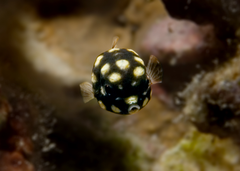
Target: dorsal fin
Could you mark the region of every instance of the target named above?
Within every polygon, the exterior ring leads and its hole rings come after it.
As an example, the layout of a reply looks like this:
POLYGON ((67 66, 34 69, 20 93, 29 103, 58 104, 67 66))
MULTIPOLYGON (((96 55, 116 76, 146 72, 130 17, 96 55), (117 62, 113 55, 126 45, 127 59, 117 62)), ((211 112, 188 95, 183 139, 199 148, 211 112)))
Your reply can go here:
POLYGON ((163 74, 161 65, 157 58, 155 56, 151 55, 146 69, 147 75, 150 80, 151 84, 161 83, 162 81, 162 76, 163 74))
POLYGON ((94 97, 93 91, 92 84, 88 82, 84 82, 80 84, 80 87, 84 103, 86 103, 94 98, 94 97))
POLYGON ((116 35, 113 39, 112 46, 112 48, 116 48, 118 46, 116 45, 119 39, 118 35, 117 37, 116 35))

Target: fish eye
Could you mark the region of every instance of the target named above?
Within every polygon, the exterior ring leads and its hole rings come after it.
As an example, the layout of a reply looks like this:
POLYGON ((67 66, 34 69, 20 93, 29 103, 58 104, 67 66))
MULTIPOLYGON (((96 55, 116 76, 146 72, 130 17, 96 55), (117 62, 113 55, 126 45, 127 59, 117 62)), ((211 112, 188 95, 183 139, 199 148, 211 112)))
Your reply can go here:
POLYGON ((140 109, 140 106, 138 105, 131 105, 128 109, 129 114, 132 114, 136 112, 140 109))

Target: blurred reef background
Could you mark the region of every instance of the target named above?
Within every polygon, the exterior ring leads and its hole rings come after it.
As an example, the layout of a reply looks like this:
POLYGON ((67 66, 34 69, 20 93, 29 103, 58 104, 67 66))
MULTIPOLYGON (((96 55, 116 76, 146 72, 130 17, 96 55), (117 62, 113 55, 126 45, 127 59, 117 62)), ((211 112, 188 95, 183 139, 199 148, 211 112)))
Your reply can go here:
POLYGON ((240 0, 234 0, 100 0, 0 0, 0 171, 135 171, 240 171, 240 47, 240 0), (92 66, 97 55, 109 49, 114 36, 120 36, 118 47, 134 49, 143 59, 146 63, 151 54, 155 55, 162 63, 164 74, 163 83, 153 86, 153 98, 146 107, 134 115, 124 116, 118 115, 102 110, 98 105, 96 99, 84 105, 80 92, 79 83, 86 81, 90 81, 92 66))

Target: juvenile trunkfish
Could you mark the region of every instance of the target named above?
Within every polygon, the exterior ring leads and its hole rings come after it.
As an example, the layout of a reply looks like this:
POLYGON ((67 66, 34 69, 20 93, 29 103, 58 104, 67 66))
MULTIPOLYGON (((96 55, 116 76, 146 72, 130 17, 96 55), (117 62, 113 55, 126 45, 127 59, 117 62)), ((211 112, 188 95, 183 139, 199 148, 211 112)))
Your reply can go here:
POLYGON ((117 36, 113 41, 111 49, 98 55, 93 65, 92 74, 92 78, 91 76, 92 83, 86 82, 81 83, 80 86, 81 92, 85 103, 89 101, 94 98, 96 98, 101 108, 114 113, 126 115, 127 114, 132 114, 138 111, 147 105, 151 98, 152 93, 151 86, 152 84, 161 83, 162 81, 162 68, 159 62, 155 56, 151 55, 148 64, 146 68, 144 62, 135 51, 131 49, 117 48, 116 45, 118 38, 117 36))

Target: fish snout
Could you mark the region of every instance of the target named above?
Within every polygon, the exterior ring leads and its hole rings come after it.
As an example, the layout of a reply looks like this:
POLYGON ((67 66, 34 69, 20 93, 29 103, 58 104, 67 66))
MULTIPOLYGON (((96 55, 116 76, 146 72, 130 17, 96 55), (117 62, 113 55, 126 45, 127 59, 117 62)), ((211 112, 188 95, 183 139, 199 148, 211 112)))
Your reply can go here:
POLYGON ((140 106, 135 104, 131 105, 130 105, 128 109, 129 114, 131 114, 135 113, 140 110, 140 106))

